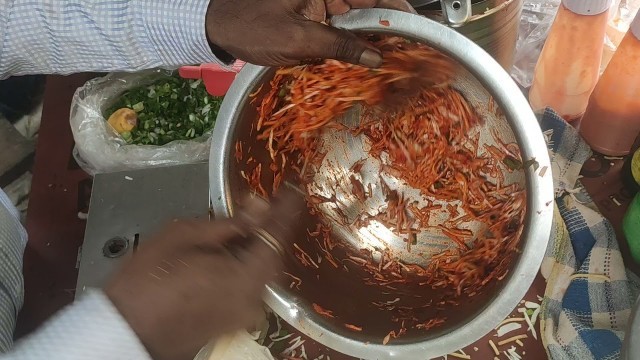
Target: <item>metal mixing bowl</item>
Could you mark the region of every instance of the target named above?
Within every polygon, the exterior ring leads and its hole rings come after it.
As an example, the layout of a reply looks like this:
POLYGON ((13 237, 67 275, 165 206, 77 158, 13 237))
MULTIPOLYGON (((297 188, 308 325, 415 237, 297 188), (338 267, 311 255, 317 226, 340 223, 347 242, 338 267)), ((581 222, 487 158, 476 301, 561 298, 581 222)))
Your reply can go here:
MULTIPOLYGON (((423 17, 387 10, 376 9, 353 11, 332 21, 333 25, 360 33, 395 35, 422 42, 444 53, 464 67, 454 85, 485 119, 486 123, 480 132, 497 131, 505 142, 514 141, 519 145, 523 159, 535 159, 539 165, 510 175, 508 181, 521 183, 527 190, 527 213, 520 245, 521 252, 515 260, 507 277, 488 286, 481 295, 462 300, 460 305, 447 307, 448 319, 445 324, 428 332, 410 332, 385 346, 381 340, 395 325, 390 325, 388 316, 367 306, 381 291, 365 285, 351 273, 337 271, 321 273, 318 287, 298 291, 290 289, 287 283, 279 281, 268 286, 264 301, 283 319, 314 340, 343 353, 364 359, 429 359, 449 353, 469 345, 496 327, 519 303, 535 278, 547 246, 553 214, 553 185, 550 162, 544 138, 536 119, 520 90, 498 63, 472 42, 453 30, 423 17), (311 305, 317 302, 331 310, 342 309, 356 318, 353 323, 366 324, 361 332, 348 331, 341 322, 319 316, 311 305), (494 98, 504 116, 497 116, 487 108, 490 96, 494 98)), ((248 186, 239 174, 243 167, 234 158, 236 142, 240 140, 254 148, 253 156, 269 158, 263 144, 257 144, 251 129, 258 116, 249 96, 262 85, 267 88, 275 69, 248 65, 242 70, 225 98, 214 130, 210 162, 210 191, 216 217, 232 216, 238 199, 248 192, 248 186)), ((360 248, 372 246, 365 235, 352 229, 334 227, 334 233, 340 239, 360 248)), ((405 261, 424 262, 410 253, 404 252, 402 243, 391 235, 379 237, 405 261)), ((346 140, 347 158, 359 159, 361 148, 346 140), (357 153, 348 156, 349 150, 357 153)), ((306 271, 289 258, 284 258, 285 266, 300 272, 306 271)), ((427 242, 422 250, 433 252, 433 242, 427 242)), ((326 180, 321 170, 313 181, 321 182, 326 180)), ((373 169, 368 169, 369 176, 378 176, 373 169)), ((337 165, 344 167, 351 159, 337 165)))

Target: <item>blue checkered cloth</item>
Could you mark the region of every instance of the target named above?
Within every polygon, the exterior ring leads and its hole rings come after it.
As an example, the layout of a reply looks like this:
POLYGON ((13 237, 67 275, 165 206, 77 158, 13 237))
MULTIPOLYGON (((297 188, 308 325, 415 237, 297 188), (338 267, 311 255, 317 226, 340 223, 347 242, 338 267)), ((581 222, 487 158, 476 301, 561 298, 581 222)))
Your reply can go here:
POLYGON ((582 139, 577 130, 548 108, 541 117, 540 122, 549 146, 556 193, 555 215, 551 239, 541 271, 548 282, 542 306, 541 330, 543 343, 551 359, 609 360, 619 358, 627 324, 640 287, 635 276, 627 274, 612 225, 599 213, 592 200, 578 181, 580 171, 584 163, 592 154, 590 148, 582 139))
POLYGON ((210 0, 0 0, 0 79, 13 75, 58 73, 65 74, 87 71, 136 71, 155 67, 174 68, 189 64, 218 63, 208 44, 205 28, 205 17, 210 0))

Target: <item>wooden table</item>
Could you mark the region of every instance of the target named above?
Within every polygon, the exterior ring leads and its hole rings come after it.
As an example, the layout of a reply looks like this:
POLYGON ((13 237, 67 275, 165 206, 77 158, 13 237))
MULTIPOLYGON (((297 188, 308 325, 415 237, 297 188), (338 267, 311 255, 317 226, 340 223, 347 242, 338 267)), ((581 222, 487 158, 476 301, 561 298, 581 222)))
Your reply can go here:
MULTIPOLYGON (((65 77, 52 75, 48 78, 41 126, 33 171, 33 182, 27 219, 27 228, 30 238, 25 255, 25 303, 19 318, 17 333, 18 338, 33 330, 62 307, 73 301, 77 275, 77 257, 84 235, 85 222, 78 217, 78 213, 87 211, 92 180, 77 166, 72 156, 73 140, 69 126, 69 111, 71 99, 75 90, 94 75, 79 74, 65 77)), ((604 214, 611 220, 618 233, 619 239, 623 239, 620 230, 622 217, 632 195, 624 191, 619 176, 622 161, 597 158, 587 164, 583 182, 604 214)), ((476 359, 492 359, 492 353, 487 345, 490 335, 465 350, 476 359)), ((546 355, 540 341, 526 340, 527 359, 545 359, 546 355)), ((527 296, 530 300, 544 293, 545 281, 539 276, 527 296)), ((638 270, 629 259, 625 241, 620 241, 626 263, 631 269, 638 270)), ((347 358, 315 344, 315 349, 331 355, 334 360, 347 358)))
POLYGON ((87 211, 90 196, 91 180, 78 166, 71 155, 74 143, 69 124, 69 112, 71 99, 76 89, 92 76, 83 74, 65 77, 52 75, 48 78, 44 98, 44 105, 33 169, 33 176, 26 227, 29 235, 29 240, 24 256, 25 302, 19 317, 15 336, 19 337, 33 330, 62 307, 73 301, 77 275, 76 265, 79 249, 83 241, 85 222, 78 218, 78 212, 87 211))
POLYGON ((625 264, 636 275, 640 274, 640 266, 633 261, 622 228, 622 224, 623 218, 634 196, 631 192, 624 187, 621 176, 621 171, 624 163, 624 159, 608 159, 601 155, 595 155, 586 162, 581 173, 583 177, 581 180, 583 184, 604 216, 611 222, 615 230, 618 241, 625 264))

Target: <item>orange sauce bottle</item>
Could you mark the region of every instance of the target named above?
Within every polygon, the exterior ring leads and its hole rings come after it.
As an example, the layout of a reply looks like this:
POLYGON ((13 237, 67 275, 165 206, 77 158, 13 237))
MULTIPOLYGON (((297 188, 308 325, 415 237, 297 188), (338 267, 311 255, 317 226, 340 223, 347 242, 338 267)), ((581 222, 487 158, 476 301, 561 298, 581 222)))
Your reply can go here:
POLYGON ((629 29, 598 83, 590 99, 588 107, 580 125, 580 133, 594 150, 603 154, 613 156, 621 156, 629 154, 637 137, 640 133, 640 14, 636 16, 629 29))
POLYGON ((529 94, 530 104, 535 111, 542 110, 546 107, 551 107, 567 121, 577 120, 584 114, 590 95, 594 88, 598 79, 604 44, 604 39, 611 0, 562 0, 537 64, 535 69, 533 82, 529 94))

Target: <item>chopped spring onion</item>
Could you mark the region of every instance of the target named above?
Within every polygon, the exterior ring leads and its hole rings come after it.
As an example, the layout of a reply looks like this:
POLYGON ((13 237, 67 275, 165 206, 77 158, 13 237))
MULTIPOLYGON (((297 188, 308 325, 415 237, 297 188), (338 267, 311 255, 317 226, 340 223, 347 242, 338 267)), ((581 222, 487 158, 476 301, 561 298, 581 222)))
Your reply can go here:
POLYGON ((501 337, 513 331, 518 330, 522 328, 522 324, 513 322, 511 323, 505 324, 498 328, 497 333, 497 337, 501 337))
POLYGON ((177 77, 165 77, 149 85, 132 89, 123 94, 112 107, 105 111, 105 119, 119 109, 126 108, 134 110, 138 116, 138 126, 131 131, 120 135, 128 144, 149 145, 163 145, 176 140, 191 140, 210 133, 213 128, 222 101, 222 97, 213 97, 208 94, 201 80, 188 80, 177 77))

